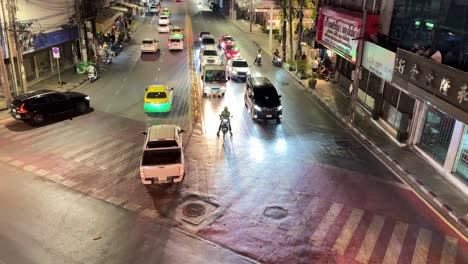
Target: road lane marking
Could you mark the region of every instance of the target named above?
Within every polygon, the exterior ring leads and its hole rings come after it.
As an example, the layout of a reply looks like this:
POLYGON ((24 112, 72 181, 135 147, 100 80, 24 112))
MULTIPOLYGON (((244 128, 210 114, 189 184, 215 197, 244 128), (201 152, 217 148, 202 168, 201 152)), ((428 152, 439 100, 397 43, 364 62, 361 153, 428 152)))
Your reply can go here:
POLYGON ((406 235, 407 230, 408 228, 408 224, 401 222, 397 222, 393 230, 390 241, 385 254, 383 261, 384 264, 396 264, 398 261, 401 251, 406 235))
POLYGON ((313 234, 310 238, 309 241, 312 245, 317 247, 321 246, 322 243, 324 239, 327 234, 329 229, 341 211, 344 205, 339 203, 333 203, 332 205, 327 212, 320 222, 319 226, 316 229, 313 234))
POLYGON ((316 214, 316 212, 318 209, 320 204, 320 200, 321 200, 318 196, 314 196, 311 200, 304 211, 300 218, 298 223, 291 229, 287 232, 287 236, 295 238, 299 236, 303 231, 306 227, 306 224, 311 217, 316 214))
POLYGON ((353 209, 341 231, 332 249, 332 251, 336 252, 341 255, 344 255, 344 253, 348 246, 351 241, 351 239, 361 220, 364 214, 364 210, 355 208, 356 209, 353 209))
POLYGON ((355 260, 366 263, 368 263, 376 244, 378 238, 384 225, 385 220, 384 216, 374 215, 367 231, 364 239, 362 243, 355 260))
POLYGON ((431 242, 432 233, 431 231, 424 228, 421 228, 418 233, 417 241, 416 242, 415 249, 413 253, 412 264, 426 263, 427 257, 431 242))
POLYGON ((457 253, 457 245, 458 239, 453 237, 447 236, 446 234, 445 239, 442 251, 440 263, 448 264, 455 263, 455 261, 457 253))

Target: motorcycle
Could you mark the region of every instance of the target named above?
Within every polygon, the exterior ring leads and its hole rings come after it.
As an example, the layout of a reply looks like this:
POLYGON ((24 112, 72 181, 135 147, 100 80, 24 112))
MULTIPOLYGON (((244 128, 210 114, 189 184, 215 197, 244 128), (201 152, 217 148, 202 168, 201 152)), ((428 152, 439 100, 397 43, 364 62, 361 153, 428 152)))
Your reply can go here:
POLYGON ((91 83, 97 80, 98 78, 98 76, 96 68, 92 65, 88 67, 88 76, 87 74, 88 81, 92 82, 91 83))
POLYGON ((278 67, 282 67, 282 60, 279 56, 275 56, 272 61, 272 63, 273 65, 278 67))
MULTIPOLYGON (((223 134, 223 140, 224 140, 227 133, 229 129, 229 119, 227 118, 222 118, 221 125, 221 130, 223 134)), ((231 134, 232 136, 232 131, 231 134)), ((231 117, 232 119, 232 116, 231 117)))
POLYGON ((112 57, 110 53, 108 52, 105 53, 107 54, 103 57, 102 62, 105 64, 111 64, 112 62, 112 57))
POLYGON ((261 66, 261 58, 262 58, 261 54, 258 54, 255 60, 254 64, 258 64, 256 65, 261 66))

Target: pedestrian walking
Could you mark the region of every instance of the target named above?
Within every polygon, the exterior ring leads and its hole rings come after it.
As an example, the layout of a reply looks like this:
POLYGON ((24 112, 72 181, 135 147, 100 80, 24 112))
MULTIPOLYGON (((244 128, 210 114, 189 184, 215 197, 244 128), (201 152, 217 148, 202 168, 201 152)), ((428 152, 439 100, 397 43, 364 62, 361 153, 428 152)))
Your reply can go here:
POLYGON ((311 63, 312 72, 315 73, 319 72, 318 71, 319 66, 319 62, 318 62, 317 58, 314 58, 311 63))

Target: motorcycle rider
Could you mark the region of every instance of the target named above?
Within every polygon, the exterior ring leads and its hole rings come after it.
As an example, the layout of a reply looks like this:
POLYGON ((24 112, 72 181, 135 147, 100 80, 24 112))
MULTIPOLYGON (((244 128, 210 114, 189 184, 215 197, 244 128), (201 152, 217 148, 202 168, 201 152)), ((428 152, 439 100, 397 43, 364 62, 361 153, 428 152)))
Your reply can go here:
POLYGON ((253 63, 253 64, 257 63, 260 58, 260 62, 261 60, 261 54, 262 56, 261 52, 262 53, 261 49, 258 49, 257 54, 253 63))
POLYGON ((274 55, 274 59, 275 59, 280 56, 279 50, 277 49, 276 48, 273 54, 274 55))
POLYGON ((228 129, 230 133, 231 137, 232 136, 232 132, 231 128, 230 119, 231 115, 229 111, 227 106, 225 106, 223 111, 220 115, 220 124, 218 129, 217 136, 219 136, 220 131, 222 127, 223 119, 227 119, 228 121, 228 129))

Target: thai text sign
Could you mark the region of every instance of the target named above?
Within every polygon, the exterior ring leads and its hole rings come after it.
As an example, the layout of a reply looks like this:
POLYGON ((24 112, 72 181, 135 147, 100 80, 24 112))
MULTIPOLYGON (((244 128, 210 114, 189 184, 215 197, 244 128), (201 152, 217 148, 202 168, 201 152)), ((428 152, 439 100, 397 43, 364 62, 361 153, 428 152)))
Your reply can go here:
POLYGON ((395 59, 395 53, 379 46, 370 42, 366 41, 363 52, 363 58, 362 63, 363 67, 367 69, 386 81, 391 83, 392 78, 395 59))

